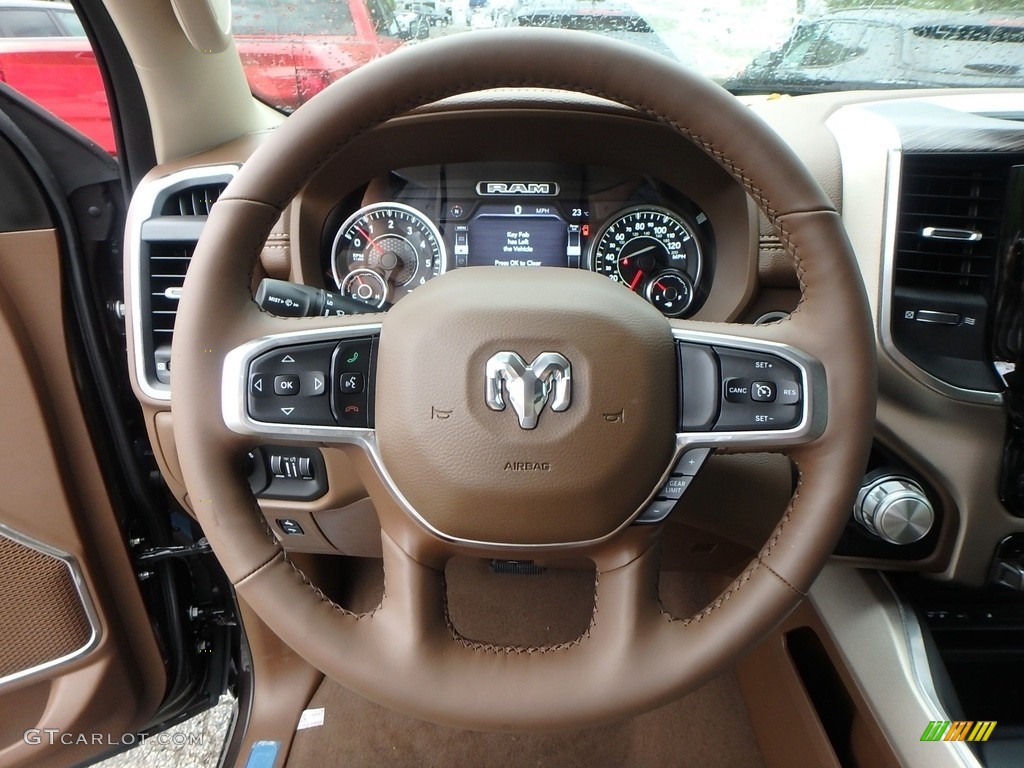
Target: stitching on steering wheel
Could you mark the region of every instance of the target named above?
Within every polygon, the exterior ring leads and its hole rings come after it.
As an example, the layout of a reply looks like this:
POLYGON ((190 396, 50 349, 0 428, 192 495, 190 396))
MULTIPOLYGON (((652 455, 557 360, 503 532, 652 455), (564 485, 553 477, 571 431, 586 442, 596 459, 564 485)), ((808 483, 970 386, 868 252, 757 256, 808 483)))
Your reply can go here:
MULTIPOLYGON (((546 83, 531 81, 497 81, 467 84, 438 91, 413 99, 368 121, 331 145, 313 164, 313 173, 342 149, 380 125, 413 109, 457 94, 503 87, 538 87, 582 93, 616 102, 656 119, 699 146, 729 172, 757 202, 760 209, 779 233, 783 247, 795 260, 801 295, 800 301, 790 316, 803 307, 808 289, 805 279, 806 270, 799 250, 777 211, 745 172, 709 140, 649 106, 601 91, 570 83, 546 83)), ((804 476, 797 463, 799 479, 786 511, 769 540, 758 555, 718 598, 692 617, 681 619, 668 614, 658 597, 661 613, 671 621, 682 621, 684 626, 699 622, 711 615, 743 587, 762 566, 784 583, 796 594, 803 597, 803 593, 776 572, 766 561, 790 519, 797 503, 804 476)), ((446 589, 443 597, 445 621, 453 639, 469 649, 486 652, 520 655, 564 650, 579 644, 590 635, 598 613, 597 588, 600 574, 595 574, 595 603, 590 624, 585 632, 573 641, 552 646, 530 647, 501 646, 473 641, 460 635, 451 622, 446 589)), ((281 550, 275 557, 282 556, 304 583, 311 588, 317 598, 330 604, 332 608, 352 617, 371 616, 382 607, 387 597, 386 589, 380 606, 368 614, 354 614, 329 599, 281 550)), ((280 215, 301 188, 301 183, 281 201, 274 203, 246 198, 233 198, 272 206, 280 215)), ((246 288, 250 297, 252 273, 266 242, 264 237, 254 254, 246 288)), ((265 532, 280 550, 280 545, 260 513, 265 532)), ((788 317, 776 322, 785 322, 788 317)))
POLYGON ((699 623, 719 608, 741 589, 745 583, 751 579, 756 571, 762 566, 784 583, 795 593, 802 598, 806 594, 797 589, 786 579, 777 573, 767 562, 767 558, 771 556, 772 549, 779 539, 784 528, 790 520, 800 496, 800 492, 803 482, 803 473, 798 462, 794 461, 798 474, 797 483, 786 509, 768 541, 757 555, 717 598, 700 611, 692 616, 683 618, 674 616, 666 610, 659 596, 658 601, 661 614, 671 622, 682 622, 684 626, 694 623, 699 623))
POLYGON ((489 653, 512 655, 531 655, 562 651, 581 644, 589 636, 596 623, 596 617, 598 610, 600 572, 595 569, 594 588, 594 604, 590 622, 585 630, 576 638, 570 641, 552 645, 540 646, 513 646, 482 642, 472 640, 459 633, 451 619, 448 599, 446 579, 442 572, 443 606, 446 625, 450 632, 452 639, 468 649, 489 653))

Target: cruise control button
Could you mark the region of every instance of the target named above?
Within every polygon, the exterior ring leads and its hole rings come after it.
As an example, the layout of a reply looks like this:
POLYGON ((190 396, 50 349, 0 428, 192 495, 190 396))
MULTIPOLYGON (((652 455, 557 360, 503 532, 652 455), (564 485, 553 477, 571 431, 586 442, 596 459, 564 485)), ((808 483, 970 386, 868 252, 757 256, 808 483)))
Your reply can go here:
POLYGON ((278 375, 274 377, 274 391, 276 395, 283 396, 291 396, 298 395, 300 390, 299 382, 299 376, 295 374, 286 374, 282 375, 278 375))
POLYGON ((755 402, 772 402, 776 400, 777 392, 777 387, 774 382, 760 381, 755 381, 751 386, 751 400, 755 402))
POLYGON ((753 402, 746 405, 735 405, 724 409, 715 427, 715 431, 724 431, 735 430, 740 431, 779 430, 788 429, 794 427, 799 423, 801 414, 799 407, 790 405, 784 406, 773 403, 763 404, 753 402))
POLYGON ((799 384, 789 381, 783 381, 778 383, 778 395, 776 402, 781 405, 795 405, 800 403, 801 399, 801 389, 799 384))
POLYGON ((745 402, 749 400, 751 396, 751 389, 749 383, 741 379, 730 379, 725 382, 725 399, 730 402, 745 402))
POLYGON ((747 399, 732 398, 724 391, 721 411, 714 427, 715 431, 767 431, 791 429, 799 424, 803 414, 800 387, 793 383, 799 380, 800 373, 797 367, 780 357, 766 353, 720 347, 715 347, 725 382, 740 380, 751 383, 747 399))

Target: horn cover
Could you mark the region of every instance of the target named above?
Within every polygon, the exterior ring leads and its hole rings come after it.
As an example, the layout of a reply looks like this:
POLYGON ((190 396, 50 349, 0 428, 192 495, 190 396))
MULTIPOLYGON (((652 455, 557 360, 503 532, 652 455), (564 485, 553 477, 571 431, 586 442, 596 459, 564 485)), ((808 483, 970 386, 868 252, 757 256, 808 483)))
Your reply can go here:
POLYGON ((676 354, 668 321, 642 299, 604 277, 586 271, 552 268, 479 267, 455 270, 418 288, 389 311, 383 322, 376 380, 376 429, 381 458, 394 483, 424 523, 448 538, 517 546, 594 541, 620 528, 651 494, 672 457, 677 416, 676 354), (526 383, 546 388, 532 428, 523 428, 508 388, 535 374, 542 380, 526 383))

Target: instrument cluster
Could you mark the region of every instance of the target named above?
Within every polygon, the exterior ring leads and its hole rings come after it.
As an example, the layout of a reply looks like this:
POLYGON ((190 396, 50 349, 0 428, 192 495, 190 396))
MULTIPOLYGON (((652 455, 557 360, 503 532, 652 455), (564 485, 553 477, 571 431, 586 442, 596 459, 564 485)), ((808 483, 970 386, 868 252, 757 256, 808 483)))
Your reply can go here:
POLYGON ((550 164, 468 163, 395 170, 337 206, 328 220, 324 238, 326 279, 342 294, 376 306, 387 306, 432 278, 450 270, 474 266, 587 269, 603 275, 643 297, 668 317, 688 317, 699 309, 707 295, 714 266, 714 233, 709 219, 690 199, 654 178, 603 168, 550 164))

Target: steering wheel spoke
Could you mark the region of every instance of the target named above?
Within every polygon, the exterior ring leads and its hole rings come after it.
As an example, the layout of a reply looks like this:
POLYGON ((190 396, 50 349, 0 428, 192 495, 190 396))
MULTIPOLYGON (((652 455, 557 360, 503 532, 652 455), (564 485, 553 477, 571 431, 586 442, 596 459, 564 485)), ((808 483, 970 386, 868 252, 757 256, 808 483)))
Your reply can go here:
POLYGON ((823 432, 827 418, 828 399, 824 366, 814 355, 785 340, 789 334, 779 328, 706 323, 674 325, 673 334, 676 343, 679 379, 679 398, 677 440, 680 454, 696 446, 724 448, 732 450, 783 450, 813 441, 823 432))
MULTIPOLYGON (((261 337, 234 348, 225 357, 222 382, 222 407, 224 421, 233 432, 274 439, 313 440, 326 443, 364 443, 372 439, 374 422, 374 383, 380 326, 378 322, 352 325, 286 331, 261 337)), ((286 328, 291 321, 277 321, 273 323, 286 328)))
POLYGON ((372 698, 419 717, 470 728, 531 729, 599 724, 667 702, 724 669, 791 610, 814 579, 845 525, 870 446, 874 399, 874 339, 857 263, 832 204, 781 140, 729 94, 654 55, 614 41, 554 30, 512 30, 441 40, 380 60, 342 79, 299 110, 254 153, 213 208, 190 266, 176 322, 173 347, 175 435, 186 485, 214 551, 238 590, 283 640, 327 674, 372 698), (777 228, 800 273, 803 301, 791 319, 768 327, 670 322, 643 300, 591 271, 487 267, 456 269, 427 282, 379 318, 277 319, 256 310, 250 291, 252 267, 282 210, 329 158, 387 119, 449 95, 500 87, 566 88, 614 100, 679 131, 733 175, 777 228), (362 617, 339 610, 281 554, 237 469, 237 448, 260 439, 357 445, 384 531, 386 594, 380 610, 362 617), (660 611, 656 594, 656 528, 636 526, 638 509, 681 491, 711 449, 789 452, 800 466, 801 483, 778 527, 746 570, 710 605, 690 620, 672 621, 660 611), (437 562, 465 551, 478 557, 593 556, 599 572, 594 624, 579 642, 545 652, 509 652, 451 637, 437 562))

